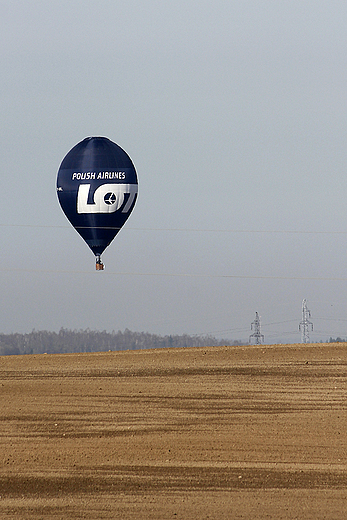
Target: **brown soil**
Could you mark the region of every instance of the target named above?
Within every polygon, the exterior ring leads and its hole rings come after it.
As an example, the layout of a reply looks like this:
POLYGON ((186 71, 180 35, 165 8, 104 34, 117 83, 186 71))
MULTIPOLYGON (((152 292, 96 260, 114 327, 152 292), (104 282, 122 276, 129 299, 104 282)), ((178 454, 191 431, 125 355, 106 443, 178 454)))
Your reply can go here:
POLYGON ((1 428, 0 433, 0 519, 156 519, 160 520, 197 519, 347 519, 347 347, 343 344, 316 344, 243 347, 220 347, 116 352, 84 354, 15 356, 0 357, 1 428))

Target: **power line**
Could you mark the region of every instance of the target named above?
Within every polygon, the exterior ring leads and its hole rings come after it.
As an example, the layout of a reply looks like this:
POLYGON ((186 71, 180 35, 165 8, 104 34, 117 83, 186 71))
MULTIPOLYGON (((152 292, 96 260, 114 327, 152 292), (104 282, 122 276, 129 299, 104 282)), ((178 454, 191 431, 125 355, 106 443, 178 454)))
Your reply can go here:
MULTIPOLYGON (((347 277, 330 277, 282 276, 269 276, 247 275, 213 274, 181 273, 170 273, 148 272, 130 272, 106 271, 108 275, 127 276, 162 277, 170 277, 175 278, 179 277, 186 278, 210 278, 233 279, 243 279, 266 280, 277 280, 320 281, 347 281, 347 277)), ((86 274, 91 275, 92 271, 90 270, 69 270, 47 269, 19 268, 9 268, 1 267, 0 271, 5 272, 21 272, 63 274, 86 274)))
MULTIPOLYGON (((106 271, 108 275, 125 276, 147 276, 175 278, 214 278, 244 280, 296 280, 335 282, 347 282, 347 278, 341 277, 342 278, 325 276, 260 276, 254 275, 220 274, 175 273, 160 273, 156 272, 146 273, 136 272, 106 271)), ((91 270, 71 269, 39 269, 23 268, 1 267, 0 272, 30 273, 61 274, 86 274, 91 275, 92 271, 91 270)))
MULTIPOLYGON (((239 327, 235 328, 231 328, 220 330, 214 330, 206 332, 199 333, 194 335, 201 335, 203 334, 208 335, 217 334, 232 333, 236 333, 245 332, 250 329, 246 327, 239 327)), ((288 323, 293 322, 297 322, 297 319, 291 319, 293 320, 288 320, 277 322, 262 324, 262 328, 272 325, 276 325, 288 323)), ((266 335, 277 334, 273 332, 274 333, 268 332, 270 333, 266 335)))
POLYGON ((346 322, 347 322, 347 319, 333 318, 329 318, 315 317, 315 320, 331 321, 346 322))
POLYGON ((294 319, 290 319, 292 320, 287 320, 279 322, 275 322, 263 324, 261 325, 264 327, 272 325, 277 325, 287 323, 294 322, 295 320, 295 322, 298 320, 294 319))
MULTIPOLYGON (((144 228, 140 227, 135 227, 126 226, 123 229, 134 231, 152 231, 175 232, 199 232, 222 233, 249 234, 327 234, 347 235, 347 231, 337 231, 333 230, 325 231, 317 230, 319 231, 283 230, 258 230, 254 229, 249 230, 235 229, 222 229, 200 228, 166 228, 148 227, 144 228)), ((14 227, 37 228, 48 228, 71 229, 71 226, 67 225, 57 225, 49 224, 45 225, 41 224, 0 224, 0 227, 14 227)), ((120 227, 102 227, 102 229, 121 229, 120 227)), ((80 226, 80 228, 88 228, 91 226, 80 226)), ((93 229, 97 229, 95 226, 93 229)))

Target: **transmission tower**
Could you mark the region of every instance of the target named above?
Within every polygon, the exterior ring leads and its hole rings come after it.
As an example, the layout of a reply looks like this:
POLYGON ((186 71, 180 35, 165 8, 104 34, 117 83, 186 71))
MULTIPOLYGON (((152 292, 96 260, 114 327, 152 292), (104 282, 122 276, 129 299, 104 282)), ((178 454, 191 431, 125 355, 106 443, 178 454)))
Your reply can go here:
POLYGON ((303 298, 302 307, 302 320, 299 325, 299 331, 301 331, 301 342, 304 343, 308 343, 310 342, 309 331, 313 331, 313 323, 307 318, 311 318, 311 314, 307 307, 307 300, 303 298))
POLYGON ((252 343, 252 338, 254 338, 254 342, 257 346, 258 345, 262 344, 264 340, 264 336, 261 332, 261 322, 260 317, 256 311, 255 315, 255 319, 253 323, 252 321, 251 328, 251 330, 254 330, 254 333, 249 336, 249 343, 252 343))

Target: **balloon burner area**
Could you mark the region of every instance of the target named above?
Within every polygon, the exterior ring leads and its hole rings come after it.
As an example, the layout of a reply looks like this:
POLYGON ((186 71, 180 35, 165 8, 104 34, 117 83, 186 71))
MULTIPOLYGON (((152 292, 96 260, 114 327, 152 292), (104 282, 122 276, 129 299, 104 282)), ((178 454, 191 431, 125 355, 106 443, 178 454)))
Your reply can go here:
POLYGON ((104 270, 104 265, 102 261, 101 262, 101 258, 100 255, 96 255, 96 269, 97 271, 102 270, 104 270))

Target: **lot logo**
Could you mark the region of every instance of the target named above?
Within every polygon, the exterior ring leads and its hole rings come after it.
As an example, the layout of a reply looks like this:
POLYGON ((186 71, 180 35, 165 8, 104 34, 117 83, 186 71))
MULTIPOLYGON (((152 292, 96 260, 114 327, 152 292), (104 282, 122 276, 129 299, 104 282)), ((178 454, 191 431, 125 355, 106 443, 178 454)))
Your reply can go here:
POLYGON ((77 197, 77 214, 104 213, 113 213, 121 208, 122 208, 122 213, 126 213, 131 209, 137 193, 137 184, 114 184, 108 183, 99 186, 95 191, 93 196, 92 201, 88 202, 90 189, 91 184, 81 184, 79 187, 77 197), (125 204, 124 203, 126 194, 130 194, 125 204))

